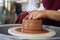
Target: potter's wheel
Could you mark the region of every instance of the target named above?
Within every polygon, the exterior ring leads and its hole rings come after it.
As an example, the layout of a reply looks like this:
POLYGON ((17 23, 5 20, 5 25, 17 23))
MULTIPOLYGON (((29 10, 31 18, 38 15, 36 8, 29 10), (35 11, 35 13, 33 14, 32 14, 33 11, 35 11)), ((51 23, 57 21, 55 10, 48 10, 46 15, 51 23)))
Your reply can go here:
POLYGON ((38 38, 45 38, 52 37, 57 34, 56 33, 54 30, 46 29, 46 30, 50 31, 48 33, 38 34, 31 34, 19 32, 14 29, 20 28, 22 27, 14 27, 9 29, 8 28, 8 33, 15 36, 27 38, 33 38, 31 39, 38 38))

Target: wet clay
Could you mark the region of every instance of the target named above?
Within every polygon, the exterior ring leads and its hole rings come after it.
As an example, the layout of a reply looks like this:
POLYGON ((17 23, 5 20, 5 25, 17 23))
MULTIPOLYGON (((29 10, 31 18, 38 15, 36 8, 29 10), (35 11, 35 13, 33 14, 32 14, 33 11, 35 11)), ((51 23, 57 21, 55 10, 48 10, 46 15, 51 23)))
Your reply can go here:
POLYGON ((40 34, 49 32, 49 31, 42 28, 42 20, 34 20, 24 19, 22 22, 22 28, 17 28, 16 31, 24 33, 36 34, 40 34))
POLYGON ((43 29, 39 31, 35 31, 27 30, 28 31, 24 30, 26 31, 21 31, 22 28, 17 28, 16 31, 24 33, 35 34, 41 34, 49 32, 50 31, 46 30, 43 29))

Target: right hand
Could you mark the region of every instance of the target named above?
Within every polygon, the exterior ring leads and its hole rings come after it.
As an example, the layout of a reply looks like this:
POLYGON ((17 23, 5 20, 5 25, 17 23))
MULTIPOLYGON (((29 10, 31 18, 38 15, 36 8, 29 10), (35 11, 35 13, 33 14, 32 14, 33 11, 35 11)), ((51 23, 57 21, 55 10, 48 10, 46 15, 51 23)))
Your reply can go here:
POLYGON ((35 19, 46 18, 46 12, 44 11, 32 11, 29 15, 24 18, 32 19, 35 19))

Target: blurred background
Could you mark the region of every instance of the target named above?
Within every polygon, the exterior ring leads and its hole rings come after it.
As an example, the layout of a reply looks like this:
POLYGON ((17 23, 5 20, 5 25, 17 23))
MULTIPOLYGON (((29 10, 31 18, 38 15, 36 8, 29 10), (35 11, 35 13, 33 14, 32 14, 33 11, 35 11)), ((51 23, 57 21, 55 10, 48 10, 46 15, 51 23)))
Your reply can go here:
POLYGON ((0 0, 0 25, 5 24, 13 24, 14 22, 17 18, 19 14, 23 11, 25 11, 28 3, 28 0, 11 0, 13 1, 7 0, 0 0))

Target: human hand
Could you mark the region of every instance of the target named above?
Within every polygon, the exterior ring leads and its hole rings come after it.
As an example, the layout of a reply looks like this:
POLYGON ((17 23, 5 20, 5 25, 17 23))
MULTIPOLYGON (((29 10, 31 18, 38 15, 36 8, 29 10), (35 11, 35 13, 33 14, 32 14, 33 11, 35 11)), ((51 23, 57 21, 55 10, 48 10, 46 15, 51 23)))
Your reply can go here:
POLYGON ((46 18, 46 12, 44 11, 33 11, 26 17, 24 18, 33 19, 37 19, 46 18))

